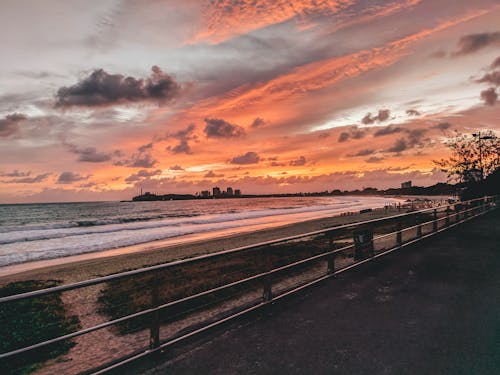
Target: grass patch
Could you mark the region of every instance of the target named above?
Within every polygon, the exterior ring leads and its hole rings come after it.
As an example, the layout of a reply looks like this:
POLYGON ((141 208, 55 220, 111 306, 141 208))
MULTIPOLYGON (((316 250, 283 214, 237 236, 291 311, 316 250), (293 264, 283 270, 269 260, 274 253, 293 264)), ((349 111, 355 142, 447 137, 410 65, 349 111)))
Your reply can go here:
MULTIPOLYGON (((0 304, 0 352, 5 353, 75 331, 79 328, 79 319, 74 316, 68 317, 59 294, 55 293, 50 295, 0 304)), ((66 340, 11 357, 0 362, 0 374, 28 374, 37 368, 41 362, 54 358, 66 353, 75 344, 70 340, 66 340)), ((51 280, 49 281, 27 281, 11 283, 0 289, 0 297, 12 295, 55 286, 61 283, 57 281, 51 280)))
MULTIPOLYGON (((99 313, 106 315, 111 319, 119 318, 151 307, 153 299, 152 286, 156 283, 158 287, 158 300, 161 304, 195 294, 258 274, 268 269, 279 267, 330 250, 329 239, 325 234, 301 241, 282 243, 206 259, 164 269, 160 271, 155 271, 129 278, 111 281, 101 290, 99 298, 99 313)), ((162 313, 161 322, 165 323, 174 321, 192 312, 231 298, 238 294, 242 294, 253 288, 260 288, 262 284, 262 280, 237 286, 190 301, 169 309, 162 313)), ((118 332, 124 334, 138 331, 147 328, 150 320, 150 316, 146 316, 128 321, 117 325, 118 332)), ((277 279, 286 277, 280 275, 277 279)))

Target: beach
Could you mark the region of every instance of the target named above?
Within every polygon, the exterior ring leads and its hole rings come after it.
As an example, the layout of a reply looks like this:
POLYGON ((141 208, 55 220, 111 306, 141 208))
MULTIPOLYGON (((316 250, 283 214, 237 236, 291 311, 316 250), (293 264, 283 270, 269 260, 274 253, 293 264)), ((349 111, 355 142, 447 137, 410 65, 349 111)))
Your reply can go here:
POLYGON ((26 280, 61 280, 64 284, 107 275, 119 272, 196 256, 263 242, 345 224, 377 218, 398 213, 397 209, 393 208, 388 210, 382 209, 377 209, 367 213, 356 213, 306 221, 244 233, 234 234, 222 234, 216 238, 209 239, 186 236, 182 238, 172 239, 172 244, 156 248, 154 243, 149 243, 138 247, 112 250, 115 255, 109 255, 105 252, 86 254, 81 256, 58 258, 47 261, 33 262, 0 268, 0 286, 12 282, 26 280))

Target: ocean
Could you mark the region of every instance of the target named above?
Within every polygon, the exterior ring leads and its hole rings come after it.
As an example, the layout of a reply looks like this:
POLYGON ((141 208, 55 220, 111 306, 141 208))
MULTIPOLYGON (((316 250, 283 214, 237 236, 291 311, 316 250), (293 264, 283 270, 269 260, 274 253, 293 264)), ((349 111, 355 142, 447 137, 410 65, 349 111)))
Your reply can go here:
POLYGON ((144 202, 98 202, 0 205, 0 267, 27 262, 108 250, 160 240, 202 233, 215 236, 222 230, 231 230, 231 234, 336 215, 350 211, 355 212, 365 208, 375 208, 401 201, 384 197, 342 197, 244 198, 236 199, 144 202))

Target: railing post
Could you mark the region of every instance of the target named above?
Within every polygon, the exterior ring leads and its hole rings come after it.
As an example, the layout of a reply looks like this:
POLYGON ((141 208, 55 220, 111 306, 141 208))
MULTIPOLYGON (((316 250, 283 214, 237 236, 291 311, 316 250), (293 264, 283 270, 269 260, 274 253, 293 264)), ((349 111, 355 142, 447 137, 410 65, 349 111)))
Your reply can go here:
MULTIPOLYGON (((262 298, 263 302, 268 302, 272 300, 272 279, 270 274, 269 273, 263 278, 263 296, 262 298)), ((268 251, 266 251, 265 254, 265 268, 268 273, 271 270, 271 260, 270 255, 268 251)))
POLYGON ((446 209, 446 214, 445 225, 448 226, 450 225, 450 208, 449 205, 446 209))
MULTIPOLYGON (((160 326, 159 311, 156 311, 151 314, 150 331, 150 344, 149 346, 151 350, 158 348, 160 345, 160 326)), ((151 291, 151 307, 153 308, 158 307, 160 303, 159 298, 159 282, 158 271, 156 271, 153 278, 152 283, 153 283, 151 291)))
POLYGON ((397 235, 396 237, 397 245, 400 246, 402 245, 402 224, 400 220, 397 225, 397 235))
POLYGON ((433 225, 433 231, 436 232, 438 228, 437 219, 437 209, 434 209, 433 214, 434 218, 433 225))
MULTIPOLYGON (((327 257, 327 275, 331 275, 335 273, 335 254, 332 254, 327 257)), ((333 241, 333 237, 330 233, 329 236, 329 251, 333 251, 334 250, 333 241)))

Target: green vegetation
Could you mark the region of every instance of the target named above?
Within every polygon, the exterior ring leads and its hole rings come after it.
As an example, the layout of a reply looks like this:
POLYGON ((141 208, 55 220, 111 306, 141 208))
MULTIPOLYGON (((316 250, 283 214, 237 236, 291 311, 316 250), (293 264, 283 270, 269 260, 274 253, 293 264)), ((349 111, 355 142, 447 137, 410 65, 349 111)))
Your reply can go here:
MULTIPOLYGON (((73 332, 79 329, 79 322, 76 316, 68 317, 60 297, 58 293, 45 296, 0 304, 0 351, 4 353, 73 332)), ((5 374, 27 374, 35 370, 40 363, 66 353, 74 344, 70 339, 37 349, 3 360, 0 364, 0 373, 5 374)), ((31 291, 56 286, 60 282, 52 280, 50 281, 28 281, 12 283, 0 288, 0 297, 12 295, 31 291)))

